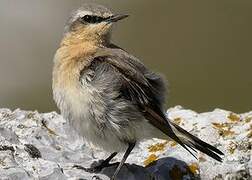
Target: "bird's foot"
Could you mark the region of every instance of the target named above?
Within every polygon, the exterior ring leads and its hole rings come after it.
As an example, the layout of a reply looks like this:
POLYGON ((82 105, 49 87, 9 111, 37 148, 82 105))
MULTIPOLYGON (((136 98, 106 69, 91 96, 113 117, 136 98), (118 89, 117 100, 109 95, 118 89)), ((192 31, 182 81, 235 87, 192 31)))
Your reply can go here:
POLYGON ((103 168, 112 166, 120 164, 118 163, 110 163, 105 160, 99 160, 99 161, 92 163, 90 168, 86 168, 78 165, 74 165, 73 168, 80 169, 90 173, 96 173, 100 172, 103 168))

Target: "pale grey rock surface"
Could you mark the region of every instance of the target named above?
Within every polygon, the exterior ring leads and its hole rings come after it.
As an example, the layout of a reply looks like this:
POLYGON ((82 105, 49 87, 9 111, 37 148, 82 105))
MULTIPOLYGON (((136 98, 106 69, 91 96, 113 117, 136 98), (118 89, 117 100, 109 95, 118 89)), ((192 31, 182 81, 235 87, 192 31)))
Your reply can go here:
MULTIPOLYGON (((213 179, 217 180, 226 179, 251 179, 252 169, 251 149, 252 143, 252 112, 241 114, 235 114, 231 112, 217 109, 212 112, 203 113, 199 114, 193 111, 184 109, 179 106, 168 110, 167 116, 172 120, 194 134, 217 147, 225 153, 224 161, 221 163, 215 161, 203 154, 197 153, 198 161, 187 152, 173 141, 169 141, 154 139, 143 141, 134 150, 129 157, 118 178, 119 180, 123 180, 127 179, 131 180, 150 179, 162 180, 173 179, 213 179)), ((96 174, 91 174, 79 169, 73 168, 73 165, 80 165, 84 167, 89 167, 92 163, 109 155, 89 145, 83 140, 70 130, 67 123, 61 116, 54 112, 40 114, 37 112, 24 111, 18 110, 12 111, 8 109, 0 109, 0 180, 27 180, 31 179, 56 180, 99 179, 105 180, 109 179, 115 168, 114 166, 107 168, 96 174)), ((120 161, 121 155, 114 159, 114 162, 120 161)))

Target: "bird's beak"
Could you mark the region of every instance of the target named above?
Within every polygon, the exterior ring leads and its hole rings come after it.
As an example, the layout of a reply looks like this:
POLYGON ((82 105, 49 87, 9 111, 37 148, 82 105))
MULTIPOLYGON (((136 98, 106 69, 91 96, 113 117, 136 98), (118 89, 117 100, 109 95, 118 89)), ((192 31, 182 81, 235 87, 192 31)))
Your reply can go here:
POLYGON ((107 19, 105 20, 108 22, 116 22, 123 19, 128 17, 130 15, 124 14, 116 14, 118 15, 114 15, 110 17, 107 19))

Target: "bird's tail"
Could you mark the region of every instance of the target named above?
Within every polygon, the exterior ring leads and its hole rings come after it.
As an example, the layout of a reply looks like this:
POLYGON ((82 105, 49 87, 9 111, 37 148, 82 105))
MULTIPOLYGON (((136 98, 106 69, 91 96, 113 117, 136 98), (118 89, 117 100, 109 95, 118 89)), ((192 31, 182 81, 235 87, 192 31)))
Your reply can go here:
MULTIPOLYGON (((170 123, 173 128, 174 132, 176 135, 180 140, 180 141, 194 151, 196 149, 206 154, 216 160, 220 162, 222 162, 222 158, 218 155, 224 155, 222 152, 213 146, 201 140, 188 132, 176 124, 171 122, 170 123)), ((190 151, 189 152, 192 154, 190 151)))

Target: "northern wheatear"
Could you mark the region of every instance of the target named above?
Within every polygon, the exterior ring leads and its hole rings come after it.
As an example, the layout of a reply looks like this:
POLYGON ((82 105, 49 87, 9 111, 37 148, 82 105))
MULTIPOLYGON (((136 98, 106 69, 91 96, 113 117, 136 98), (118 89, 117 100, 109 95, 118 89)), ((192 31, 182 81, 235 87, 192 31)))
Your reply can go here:
POLYGON ((218 156, 224 154, 216 148, 202 141, 177 125, 167 119, 164 108, 164 104, 166 91, 164 80, 161 76, 151 71, 135 57, 112 43, 110 40, 112 25, 116 22, 127 17, 129 15, 114 14, 106 8, 99 5, 90 4, 83 6, 73 13, 66 26, 64 36, 59 48, 56 53, 54 61, 53 78, 53 91, 54 99, 62 114, 70 123, 75 130, 88 141, 106 151, 113 152, 111 156, 95 167, 84 169, 91 171, 99 170, 103 167, 108 166, 110 160, 119 152, 126 151, 112 178, 114 180, 136 143, 147 138, 173 139, 192 154, 190 150, 196 149, 210 156, 218 161, 222 161, 222 157, 218 156))

